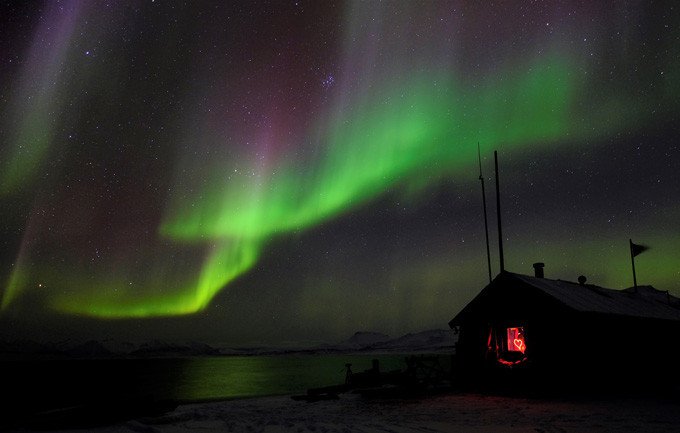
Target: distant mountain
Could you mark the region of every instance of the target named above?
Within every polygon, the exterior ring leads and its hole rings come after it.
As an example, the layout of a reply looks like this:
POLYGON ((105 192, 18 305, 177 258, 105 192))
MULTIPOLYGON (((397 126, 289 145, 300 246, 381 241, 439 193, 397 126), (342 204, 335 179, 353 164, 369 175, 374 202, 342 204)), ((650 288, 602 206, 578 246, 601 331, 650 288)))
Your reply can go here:
POLYGON ((437 329, 425 331, 413 334, 410 333, 395 339, 375 344, 371 348, 377 350, 384 350, 405 352, 422 351, 436 351, 444 349, 453 349, 457 340, 457 336, 450 330, 437 329))
POLYGON ((87 359, 128 357, 135 358, 158 358, 233 355, 262 355, 296 353, 300 354, 390 352, 400 353, 453 351, 457 338, 450 330, 437 329, 404 335, 394 339, 383 333, 361 331, 354 334, 348 339, 335 344, 327 344, 310 347, 285 348, 270 348, 262 347, 240 348, 214 347, 200 342, 170 343, 156 340, 137 345, 110 339, 101 340, 79 341, 67 340, 56 343, 46 344, 28 340, 20 340, 9 342, 0 341, 0 358, 9 359, 42 358, 66 358, 87 359))
POLYGON ((106 339, 100 342, 105 349, 113 353, 121 355, 126 355, 130 353, 138 348, 138 346, 134 344, 129 342, 112 339, 106 339))
POLYGON ((161 357, 184 356, 215 356, 220 355, 220 351, 204 343, 192 342, 186 344, 168 343, 157 341, 141 344, 139 348, 129 353, 130 356, 149 357, 161 357))
POLYGON ((352 349, 361 349, 389 341, 390 337, 385 334, 374 332, 368 332, 358 331, 348 339, 338 344, 334 345, 335 348, 352 349))
POLYGON ((452 351, 457 340, 457 336, 450 330, 436 329, 406 335, 393 339, 386 335, 381 333, 371 332, 358 332, 348 339, 337 344, 321 346, 315 349, 309 349, 306 351, 361 352, 400 352, 404 353, 417 352, 425 352, 452 351))
POLYGON ((91 340, 84 343, 76 345, 67 349, 65 352, 68 356, 76 358, 105 358, 113 356, 115 354, 107 349, 102 342, 91 340))
POLYGON ((23 355, 49 355, 60 352, 52 346, 30 340, 16 340, 14 341, 0 341, 0 355, 6 356, 23 355))
POLYGON ((222 353, 218 350, 204 343, 192 342, 183 344, 152 341, 138 346, 131 343, 108 339, 103 341, 91 340, 83 342, 67 340, 49 344, 44 344, 29 340, 20 340, 8 342, 0 342, 0 358, 11 359, 40 358, 55 358, 60 359, 64 358, 87 359, 133 357, 151 358, 155 357, 218 356, 222 353))

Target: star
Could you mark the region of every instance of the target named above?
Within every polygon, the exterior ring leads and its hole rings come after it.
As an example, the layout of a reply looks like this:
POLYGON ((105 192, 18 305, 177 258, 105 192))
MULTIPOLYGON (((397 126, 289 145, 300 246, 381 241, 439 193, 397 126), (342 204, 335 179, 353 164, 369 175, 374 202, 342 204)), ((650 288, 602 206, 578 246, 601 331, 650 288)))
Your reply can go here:
POLYGON ((322 81, 322 87, 327 90, 334 85, 335 81, 333 74, 328 74, 322 81))

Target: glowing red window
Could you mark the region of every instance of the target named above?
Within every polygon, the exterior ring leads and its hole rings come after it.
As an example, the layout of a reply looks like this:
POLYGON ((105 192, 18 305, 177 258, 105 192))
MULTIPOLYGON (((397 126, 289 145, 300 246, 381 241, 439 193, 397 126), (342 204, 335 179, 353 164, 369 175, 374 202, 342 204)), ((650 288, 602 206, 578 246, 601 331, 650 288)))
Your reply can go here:
POLYGON ((508 351, 513 352, 519 352, 524 353, 526 349, 524 334, 524 327, 513 327, 511 328, 507 328, 507 345, 508 351))

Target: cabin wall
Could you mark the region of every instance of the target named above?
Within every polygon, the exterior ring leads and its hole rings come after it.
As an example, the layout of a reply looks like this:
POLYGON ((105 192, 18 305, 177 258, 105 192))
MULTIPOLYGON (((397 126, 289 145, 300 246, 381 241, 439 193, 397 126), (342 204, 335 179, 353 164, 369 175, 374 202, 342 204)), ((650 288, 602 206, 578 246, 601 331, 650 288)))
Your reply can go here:
POLYGON ((679 352, 680 323, 669 321, 580 312, 569 309, 542 292, 519 286, 515 287, 498 287, 479 297, 459 323, 460 333, 457 348, 457 369, 464 382, 486 384, 502 381, 514 384, 527 382, 547 387, 558 386, 610 388, 653 387, 672 383, 673 370, 676 360, 672 354, 679 352), (494 358, 490 357, 487 345, 489 328, 494 326, 500 329, 504 327, 523 326, 525 330, 527 362, 512 366, 502 365, 494 358))
POLYGON ((464 381, 470 383, 494 382, 499 380, 498 375, 507 376, 504 372, 509 369, 515 370, 514 376, 525 376, 525 370, 533 370, 546 359, 550 358, 550 354, 541 349, 544 341, 551 341, 554 337, 554 330, 557 324, 564 323, 569 310, 549 297, 533 288, 518 285, 513 287, 497 287, 480 295, 460 325, 460 332, 457 348, 457 366, 464 381), (507 327, 523 327, 525 331, 526 351, 527 362, 510 367, 499 364, 495 353, 489 353, 488 342, 490 327, 502 334, 507 327))
POLYGON ((675 384, 674 369, 677 361, 673 354, 678 352, 680 326, 676 323, 657 320, 546 310, 542 313, 523 319, 510 319, 488 318, 484 320, 470 321, 462 325, 459 343, 459 365, 468 381, 484 384, 491 382, 506 381, 514 386, 519 384, 562 387, 581 387, 620 390, 643 388, 663 388, 675 384), (526 329, 527 363, 518 366, 507 367, 488 357, 487 348, 488 327, 490 323, 523 323, 526 329))
POLYGON ((644 368, 670 368, 674 362, 672 354, 677 345, 680 328, 676 323, 652 319, 636 318, 599 314, 580 313, 542 324, 540 339, 534 343, 542 361, 563 368, 574 368, 609 371, 617 371, 638 370, 644 368))

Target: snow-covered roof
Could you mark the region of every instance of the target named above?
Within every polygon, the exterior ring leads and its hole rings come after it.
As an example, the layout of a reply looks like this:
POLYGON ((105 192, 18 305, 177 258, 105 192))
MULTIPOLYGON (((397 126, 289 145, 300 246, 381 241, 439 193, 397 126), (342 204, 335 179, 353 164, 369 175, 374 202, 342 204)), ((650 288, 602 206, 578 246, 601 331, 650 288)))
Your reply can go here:
POLYGON ((581 284, 567 281, 546 279, 511 273, 507 273, 508 276, 515 278, 542 291, 567 306, 581 312, 590 312, 669 320, 680 320, 680 299, 671 295, 667 292, 657 290, 651 286, 639 286, 635 289, 614 290, 588 284, 581 284))

